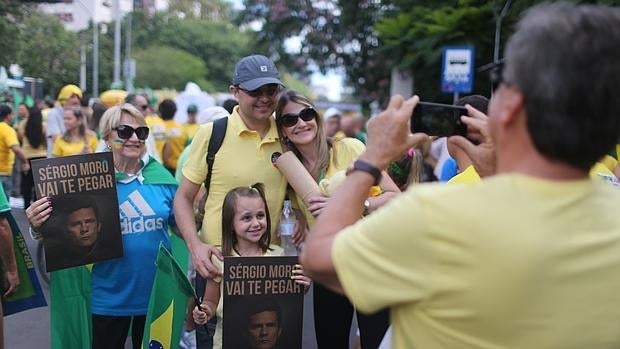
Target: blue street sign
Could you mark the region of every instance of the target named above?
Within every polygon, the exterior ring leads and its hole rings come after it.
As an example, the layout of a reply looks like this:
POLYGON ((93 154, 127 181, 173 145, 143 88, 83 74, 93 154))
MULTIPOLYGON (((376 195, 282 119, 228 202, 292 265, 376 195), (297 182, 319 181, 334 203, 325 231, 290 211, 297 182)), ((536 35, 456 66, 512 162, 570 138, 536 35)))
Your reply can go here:
POLYGON ((473 85, 474 50, 473 46, 451 46, 443 48, 442 65, 441 90, 444 93, 471 93, 473 85))

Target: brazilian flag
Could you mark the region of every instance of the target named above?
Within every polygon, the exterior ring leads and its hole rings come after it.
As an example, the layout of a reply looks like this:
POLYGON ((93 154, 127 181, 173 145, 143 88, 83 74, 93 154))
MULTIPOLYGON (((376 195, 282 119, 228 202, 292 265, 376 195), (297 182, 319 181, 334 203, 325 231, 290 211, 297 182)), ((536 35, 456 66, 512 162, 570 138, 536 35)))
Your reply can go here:
POLYGON ((156 262, 157 269, 153 286, 151 293, 145 325, 142 349, 164 349, 177 348, 183 328, 183 324, 189 297, 193 295, 194 291, 183 270, 168 251, 160 244, 159 251, 156 262))

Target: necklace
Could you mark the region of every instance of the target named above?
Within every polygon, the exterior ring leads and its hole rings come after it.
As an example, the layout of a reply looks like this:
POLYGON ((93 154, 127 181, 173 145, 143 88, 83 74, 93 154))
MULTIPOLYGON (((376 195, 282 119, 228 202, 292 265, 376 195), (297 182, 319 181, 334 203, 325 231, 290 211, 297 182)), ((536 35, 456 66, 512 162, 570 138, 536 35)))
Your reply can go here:
POLYGON ((261 256, 262 254, 262 249, 259 249, 254 251, 252 251, 256 253, 258 250, 258 254, 253 254, 249 252, 247 254, 245 250, 242 254, 237 248, 238 247, 234 247, 233 249, 240 257, 247 256, 261 256))

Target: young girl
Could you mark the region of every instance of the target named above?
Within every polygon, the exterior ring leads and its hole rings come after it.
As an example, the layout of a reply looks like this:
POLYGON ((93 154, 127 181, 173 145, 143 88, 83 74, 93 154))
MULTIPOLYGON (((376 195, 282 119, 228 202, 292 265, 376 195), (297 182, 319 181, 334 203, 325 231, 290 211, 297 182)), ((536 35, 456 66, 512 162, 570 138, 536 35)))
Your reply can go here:
MULTIPOLYGON (((222 255, 227 256, 283 256, 283 248, 270 244, 271 223, 262 183, 257 183, 249 187, 237 187, 228 192, 224 199, 222 210, 222 255)), ((213 349, 222 348, 222 334, 223 312, 221 285, 222 277, 217 277, 207 281, 202 303, 200 309, 197 305, 193 311, 193 317, 195 322, 200 325, 205 324, 212 316, 217 315, 217 324, 214 339, 213 349)), ((296 265, 291 278, 307 288, 310 284, 310 279, 303 275, 302 265, 296 265)), ((213 255, 212 262, 221 272, 223 268, 223 262, 213 255)))

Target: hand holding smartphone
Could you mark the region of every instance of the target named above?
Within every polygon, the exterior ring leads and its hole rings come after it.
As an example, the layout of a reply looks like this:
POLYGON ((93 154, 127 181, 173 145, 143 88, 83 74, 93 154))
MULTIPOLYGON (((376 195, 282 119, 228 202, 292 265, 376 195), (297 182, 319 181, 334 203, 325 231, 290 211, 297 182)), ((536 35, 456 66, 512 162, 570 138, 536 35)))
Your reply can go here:
POLYGON ((426 102, 419 102, 416 106, 411 116, 410 127, 412 133, 424 133, 430 136, 444 137, 456 135, 466 136, 467 132, 467 126, 461 120, 461 115, 469 116, 466 107, 459 106, 426 102))

